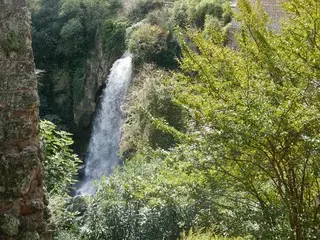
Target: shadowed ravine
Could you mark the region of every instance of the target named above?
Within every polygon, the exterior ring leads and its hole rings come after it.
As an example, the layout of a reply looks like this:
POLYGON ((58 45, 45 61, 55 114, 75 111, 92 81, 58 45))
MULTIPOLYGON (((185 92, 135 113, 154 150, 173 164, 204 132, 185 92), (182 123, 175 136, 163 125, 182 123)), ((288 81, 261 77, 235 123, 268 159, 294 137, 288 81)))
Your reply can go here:
POLYGON ((101 107, 94 122, 92 135, 89 143, 88 154, 86 158, 85 177, 78 192, 79 194, 84 195, 88 194, 90 195, 94 194, 95 190, 93 185, 93 181, 99 179, 103 176, 111 173, 112 168, 120 164, 121 160, 118 156, 119 145, 121 132, 122 118, 121 106, 131 78, 132 72, 132 58, 129 54, 125 54, 123 57, 115 62, 108 78, 108 83, 102 95, 102 100, 101 107))

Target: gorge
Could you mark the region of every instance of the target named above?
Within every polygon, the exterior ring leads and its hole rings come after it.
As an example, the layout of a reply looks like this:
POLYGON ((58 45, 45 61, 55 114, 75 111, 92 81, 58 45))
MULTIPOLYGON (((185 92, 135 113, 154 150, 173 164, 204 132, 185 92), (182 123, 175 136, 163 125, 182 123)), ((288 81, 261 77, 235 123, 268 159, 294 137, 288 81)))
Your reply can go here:
MULTIPOLYGON (((320 14, 318 1, 287 0, 280 11, 280 1, 272 0, 29 0, 33 22, 33 43, 36 65, 45 71, 39 81, 41 105, 40 112, 40 140, 38 142, 36 81, 33 73, 24 75, 29 81, 26 88, 10 67, 0 75, 5 79, 15 77, 20 87, 7 80, 0 82, 0 131, 0 135, 1 169, 0 194, 0 240, 3 234, 10 240, 26 229, 32 240, 38 240, 47 234, 46 220, 55 240, 193 240, 197 239, 238 240, 250 239, 295 240, 320 239, 320 162, 319 62, 319 24, 320 14), (84 171, 74 197, 70 186, 74 186, 81 159, 85 161, 84 171), (26 194, 25 188, 9 188, 21 183, 27 188, 29 176, 31 180, 30 189, 26 194), (6 204, 6 196, 20 198, 10 206, 6 204), (288 18, 279 21, 283 11, 288 18), (21 135, 27 141, 18 141, 21 135), (35 148, 23 148, 29 144, 35 148), (40 216, 39 223, 33 217, 40 216), (122 55, 126 50, 132 54, 122 55), (71 131, 73 135, 60 130, 71 131)), ((14 35, 4 28, 5 42, 21 56, 14 35)), ((6 54, 6 48, 0 54, 4 66, 15 65, 16 53, 6 54)), ((21 26, 26 33, 28 54, 30 50, 29 30, 21 26)), ((5 20, 3 26, 15 26, 5 20)), ((22 1, 5 0, 4 4, 22 1)), ((4 39, 0 36, 0 47, 4 39)))

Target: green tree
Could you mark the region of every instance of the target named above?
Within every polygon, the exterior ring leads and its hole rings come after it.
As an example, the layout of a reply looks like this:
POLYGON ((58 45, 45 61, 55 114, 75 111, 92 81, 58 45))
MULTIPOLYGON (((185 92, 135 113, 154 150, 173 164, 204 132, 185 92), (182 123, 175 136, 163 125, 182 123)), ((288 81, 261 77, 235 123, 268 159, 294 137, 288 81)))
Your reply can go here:
POLYGON ((153 122, 152 117, 156 118, 160 118, 170 125, 182 131, 184 127, 183 117, 183 111, 178 104, 173 101, 172 88, 165 84, 165 79, 170 77, 166 71, 159 69, 152 65, 145 64, 136 76, 133 84, 131 87, 124 106, 124 111, 127 116, 126 124, 123 127, 124 131, 121 144, 122 152, 129 152, 143 149, 143 146, 147 146, 155 149, 159 148, 168 149, 175 146, 176 142, 172 134, 161 129, 153 122))
POLYGON ((58 43, 60 36, 60 32, 65 20, 59 17, 59 0, 40 0, 38 1, 33 1, 29 4, 37 4, 38 6, 31 9, 32 11, 32 31, 33 41, 32 41, 36 64, 37 68, 44 69, 48 70, 48 66, 53 63, 56 55, 55 54, 58 43))
POLYGON ((168 32, 160 27, 161 26, 146 24, 142 24, 130 34, 128 42, 128 47, 130 51, 134 56, 136 64, 140 65, 144 62, 151 62, 155 59, 157 55, 166 50, 167 50, 167 42, 168 32))
MULTIPOLYGON (((273 211, 279 208, 289 229, 278 235, 279 239, 288 238, 292 240, 311 239, 319 239, 319 230, 320 156, 320 129, 319 94, 318 80, 320 76, 320 27, 318 23, 320 19, 319 3, 315 1, 291 0, 284 4, 287 15, 280 34, 270 29, 270 22, 258 1, 253 9, 248 0, 241 0, 238 4, 240 11, 238 19, 242 26, 238 38, 239 50, 233 51, 219 45, 220 34, 216 34, 216 44, 200 35, 191 33, 190 36, 198 47, 199 53, 192 52, 184 43, 184 58, 181 68, 183 72, 176 74, 176 99, 190 111, 191 121, 190 133, 186 138, 188 143, 193 142, 198 150, 210 156, 208 162, 215 167, 225 183, 236 191, 245 192, 245 198, 256 201, 263 212, 264 221, 270 232, 277 227, 279 216, 273 211)), ((271 233, 261 238, 266 239, 276 239, 271 233)))
POLYGON ((121 20, 116 21, 112 20, 106 20, 103 25, 101 31, 103 46, 104 51, 108 53, 111 56, 119 56, 125 52, 126 48, 126 28, 127 28, 129 24, 127 21, 121 20))

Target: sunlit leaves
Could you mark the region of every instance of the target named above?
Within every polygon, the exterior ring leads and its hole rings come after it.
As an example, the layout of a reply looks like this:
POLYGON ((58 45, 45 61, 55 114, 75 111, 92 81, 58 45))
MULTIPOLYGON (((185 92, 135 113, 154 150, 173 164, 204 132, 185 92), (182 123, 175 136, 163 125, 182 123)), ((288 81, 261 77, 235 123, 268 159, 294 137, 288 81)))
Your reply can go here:
POLYGON ((41 138, 44 148, 44 158, 45 180, 46 187, 48 192, 53 193, 57 193, 62 195, 66 194, 66 193, 72 184, 75 183, 75 176, 78 170, 78 166, 81 162, 79 158, 74 154, 70 146, 73 144, 73 141, 70 134, 64 131, 56 130, 56 126, 52 123, 48 121, 44 120, 40 123, 41 131, 41 138))

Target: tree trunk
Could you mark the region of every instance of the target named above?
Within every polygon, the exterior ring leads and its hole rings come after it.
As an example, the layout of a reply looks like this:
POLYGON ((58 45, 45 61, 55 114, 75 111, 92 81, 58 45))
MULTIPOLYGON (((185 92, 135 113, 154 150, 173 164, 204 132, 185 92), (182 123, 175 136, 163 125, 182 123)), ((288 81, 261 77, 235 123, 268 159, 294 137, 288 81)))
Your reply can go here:
POLYGON ((46 205, 45 196, 43 188, 43 171, 41 161, 42 157, 39 142, 39 129, 38 124, 39 116, 38 112, 39 102, 37 91, 37 82, 35 72, 31 45, 30 22, 30 16, 26 6, 26 0, 0 0, 0 240, 24 240, 51 239, 45 219, 46 205))

